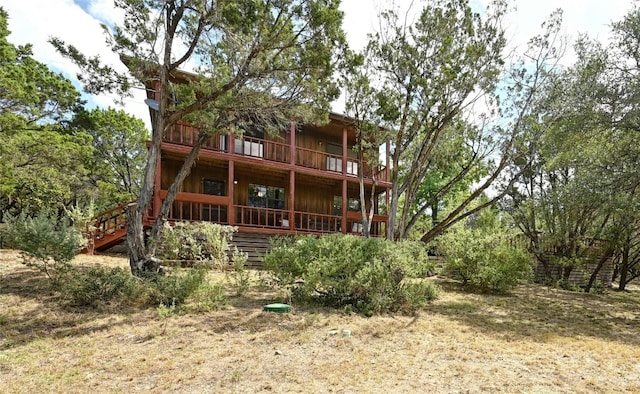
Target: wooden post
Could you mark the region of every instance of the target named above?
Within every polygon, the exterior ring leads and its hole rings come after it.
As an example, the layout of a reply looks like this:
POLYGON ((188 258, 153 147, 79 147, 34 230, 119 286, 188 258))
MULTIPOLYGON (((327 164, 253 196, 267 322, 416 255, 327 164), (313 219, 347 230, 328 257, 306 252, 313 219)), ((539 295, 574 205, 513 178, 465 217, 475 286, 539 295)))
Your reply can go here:
POLYGON ((235 176, 234 161, 229 159, 228 168, 228 217, 227 217, 229 225, 233 226, 235 223, 235 217, 234 196, 235 176))
POLYGON ((296 130, 296 125, 295 121, 292 120, 290 124, 290 163, 293 165, 297 164, 296 163, 296 134, 295 136, 296 130))
POLYGON ((295 170, 290 170, 289 183, 289 229, 294 231, 295 227, 295 170))
POLYGON ((230 154, 235 152, 235 134, 233 133, 229 133, 227 136, 227 142, 226 153, 230 154))
POLYGON ((342 214, 342 233, 345 234, 347 233, 347 201, 348 197, 347 190, 347 180, 343 178, 342 185, 342 208, 341 206, 342 214))
POLYGON ((348 130, 345 126, 343 129, 342 144, 342 173, 344 176, 347 172, 347 143, 348 139, 347 136, 348 130))

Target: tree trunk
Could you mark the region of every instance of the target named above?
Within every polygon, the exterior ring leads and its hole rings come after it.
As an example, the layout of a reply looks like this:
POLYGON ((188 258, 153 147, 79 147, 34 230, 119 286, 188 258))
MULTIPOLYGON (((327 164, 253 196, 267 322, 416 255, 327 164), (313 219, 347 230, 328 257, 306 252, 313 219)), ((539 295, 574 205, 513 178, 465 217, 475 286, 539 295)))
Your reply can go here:
POLYGON ((620 278, 618 288, 621 291, 625 290, 627 282, 627 277, 629 266, 629 248, 627 244, 623 250, 623 252, 619 269, 620 278))
POLYGON ((161 271, 159 260, 149 256, 144 234, 143 221, 144 211, 140 209, 142 207, 137 203, 132 203, 127 208, 128 221, 127 230, 128 255, 131 271, 133 275, 140 276, 150 273, 160 273, 161 271))
POLYGON ((596 267, 592 273, 588 282, 585 288, 585 292, 589 293, 596 281, 598 274, 606 262, 611 256, 613 251, 611 248, 608 248, 605 253, 601 256, 599 261, 596 267))

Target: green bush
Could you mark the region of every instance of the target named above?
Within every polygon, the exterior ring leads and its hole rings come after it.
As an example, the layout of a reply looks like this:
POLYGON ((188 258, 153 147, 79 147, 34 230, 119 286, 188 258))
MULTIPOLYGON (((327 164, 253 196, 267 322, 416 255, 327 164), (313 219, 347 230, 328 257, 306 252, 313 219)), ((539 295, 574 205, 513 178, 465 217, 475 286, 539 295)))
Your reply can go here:
POLYGON ((155 285, 154 291, 152 294, 152 303, 158 305, 158 304, 173 305, 177 306, 182 304, 199 288, 206 282, 207 271, 203 268, 196 268, 194 269, 176 269, 166 274, 156 276, 152 283, 155 285))
POLYGON ((228 262, 228 254, 230 250, 230 243, 233 233, 237 231, 237 228, 232 226, 226 226, 215 223, 207 222, 178 222, 173 225, 165 224, 159 236, 152 245, 155 250, 155 254, 158 258, 166 260, 182 260, 194 262, 211 262, 218 265, 226 265, 228 262))
POLYGON ((532 275, 532 258, 527 252, 511 244, 503 233, 489 231, 485 229, 471 229, 459 226, 440 238, 438 242, 438 250, 444 257, 446 262, 442 273, 479 289, 504 292, 513 288, 522 280, 530 279, 532 275))
POLYGON ((246 263, 248 259, 248 254, 240 251, 237 247, 234 246, 232 259, 233 267, 232 271, 227 271, 226 277, 232 287, 234 288, 237 295, 241 296, 246 293, 251 284, 251 276, 249 271, 246 267, 246 263))
POLYGON ((265 267, 270 270, 276 282, 290 289, 296 299, 316 302, 335 307, 347 307, 368 315, 375 313, 402 310, 412 310, 427 300, 419 297, 425 296, 434 297, 435 293, 416 291, 416 285, 408 285, 405 279, 418 276, 429 264, 425 251, 420 252, 421 246, 407 242, 396 243, 383 240, 362 238, 350 235, 333 234, 318 238, 311 236, 302 236, 294 238, 279 238, 273 241, 269 252, 265 257, 265 267))
POLYGON ((101 304, 111 303, 120 304, 131 304, 135 302, 144 302, 145 296, 147 289, 143 282, 131 275, 130 271, 120 268, 110 268, 95 267, 86 269, 78 268, 67 272, 64 280, 60 282, 58 289, 66 301, 73 306, 88 306, 95 307, 101 304))
POLYGON ((55 279, 61 273, 69 268, 69 262, 79 253, 86 243, 81 234, 70 226, 66 218, 59 219, 56 215, 43 212, 31 218, 24 214, 8 218, 8 227, 5 233, 11 244, 21 250, 21 256, 25 264, 38 269, 43 272, 51 279, 55 279))
POLYGON ((133 276, 129 271, 121 268, 111 268, 95 267, 93 268, 75 268, 67 271, 57 287, 61 294, 62 299, 72 306, 86 306, 95 307, 108 304, 114 306, 156 306, 161 305, 177 307, 184 307, 201 312, 216 309, 223 305, 226 300, 223 283, 213 283, 208 280, 206 269, 181 269, 171 270, 167 274, 145 279, 133 276))

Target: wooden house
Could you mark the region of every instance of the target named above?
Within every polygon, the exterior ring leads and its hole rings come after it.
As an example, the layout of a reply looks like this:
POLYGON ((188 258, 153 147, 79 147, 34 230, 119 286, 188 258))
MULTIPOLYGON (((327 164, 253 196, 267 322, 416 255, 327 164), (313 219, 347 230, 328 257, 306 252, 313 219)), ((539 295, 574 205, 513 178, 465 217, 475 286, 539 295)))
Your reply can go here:
MULTIPOLYGON (((353 148, 356 143, 356 133, 352 121, 344 116, 332 113, 328 124, 322 126, 292 123, 276 135, 267 135, 259 129, 244 130, 243 135, 223 134, 211 136, 201 149, 195 165, 179 191, 169 213, 168 221, 209 221, 238 227, 238 239, 250 235, 299 234, 349 233, 362 234, 360 206, 359 175, 363 174, 367 202, 375 181, 374 214, 371 229, 372 236, 384 236, 389 217, 379 214, 379 205, 388 201, 390 188, 388 146, 381 151, 383 165, 371 168, 359 159, 359 153, 353 148)), ((178 123, 164 135, 161 148, 161 159, 157 168, 153 203, 146 221, 149 226, 159 211, 160 206, 192 145, 199 131, 186 123, 178 123)), ((98 215, 93 247, 99 251, 107 248, 122 240, 126 234, 124 205, 98 215)))

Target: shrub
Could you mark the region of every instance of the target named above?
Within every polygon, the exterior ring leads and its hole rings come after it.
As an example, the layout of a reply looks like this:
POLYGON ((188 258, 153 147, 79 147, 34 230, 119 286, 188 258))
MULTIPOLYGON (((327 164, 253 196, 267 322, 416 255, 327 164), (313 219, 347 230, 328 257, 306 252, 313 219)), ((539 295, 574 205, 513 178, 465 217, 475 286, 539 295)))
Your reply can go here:
POLYGON ((88 306, 95 307, 101 304, 107 303, 124 304, 131 304, 136 301, 140 301, 144 302, 144 295, 147 291, 143 283, 131 275, 130 271, 119 268, 110 268, 93 267, 95 268, 83 269, 80 268, 68 271, 64 281, 60 281, 59 289, 64 299, 70 304, 74 306, 88 306))
POLYGON ((511 244, 502 233, 489 231, 482 229, 471 229, 460 226, 441 237, 438 242, 438 250, 445 258, 444 274, 480 289, 502 292, 512 289, 522 280, 529 279, 532 274, 532 258, 527 252, 511 244))
POLYGON ((244 294, 249 288, 251 284, 250 272, 246 268, 246 263, 248 259, 248 254, 240 251, 237 247, 234 247, 232 261, 233 259, 233 269, 231 272, 226 274, 228 281, 235 290, 237 295, 240 296, 244 294))
POLYGON ((160 305, 176 307, 185 307, 201 312, 219 308, 226 300, 224 293, 224 286, 220 283, 213 283, 208 280, 206 269, 195 269, 171 270, 165 275, 159 275, 152 278, 142 279, 134 276, 127 270, 120 268, 111 268, 95 267, 93 268, 76 268, 68 270, 57 287, 61 294, 63 300, 73 306, 86 306, 95 307, 107 304, 114 306, 156 306, 160 305))
POLYGON ((6 234, 13 246, 21 250, 21 256, 25 264, 38 269, 43 272, 51 279, 55 279, 57 275, 69 268, 69 263, 80 251, 86 242, 80 233, 71 227, 66 218, 59 219, 56 215, 43 212, 33 217, 22 214, 16 217, 9 217, 6 234))
POLYGON ((193 269, 175 269, 167 274, 157 275, 153 281, 155 287, 152 296, 152 302, 156 305, 161 304, 178 306, 184 303, 189 296, 190 296, 206 282, 207 269, 201 268, 195 268, 193 269))
POLYGON ((302 236, 294 238, 279 238, 273 241, 269 252, 265 257, 265 267, 270 270, 276 282, 290 289, 295 299, 318 302, 325 305, 356 310, 367 315, 390 311, 411 310, 426 300, 418 299, 421 295, 428 295, 416 291, 415 287, 406 283, 405 279, 417 275, 429 264, 426 253, 419 252, 420 246, 407 243, 395 243, 384 240, 362 238, 350 235, 333 234, 318 238, 311 236, 302 236))
POLYGON ((152 246, 155 248, 155 255, 161 259, 170 260, 182 260, 200 262, 212 262, 219 265, 226 265, 228 262, 228 254, 230 250, 229 244, 232 238, 232 234, 237 231, 236 227, 220 225, 220 224, 208 222, 178 222, 172 226, 166 223, 162 230, 160 235, 154 242, 152 246))

